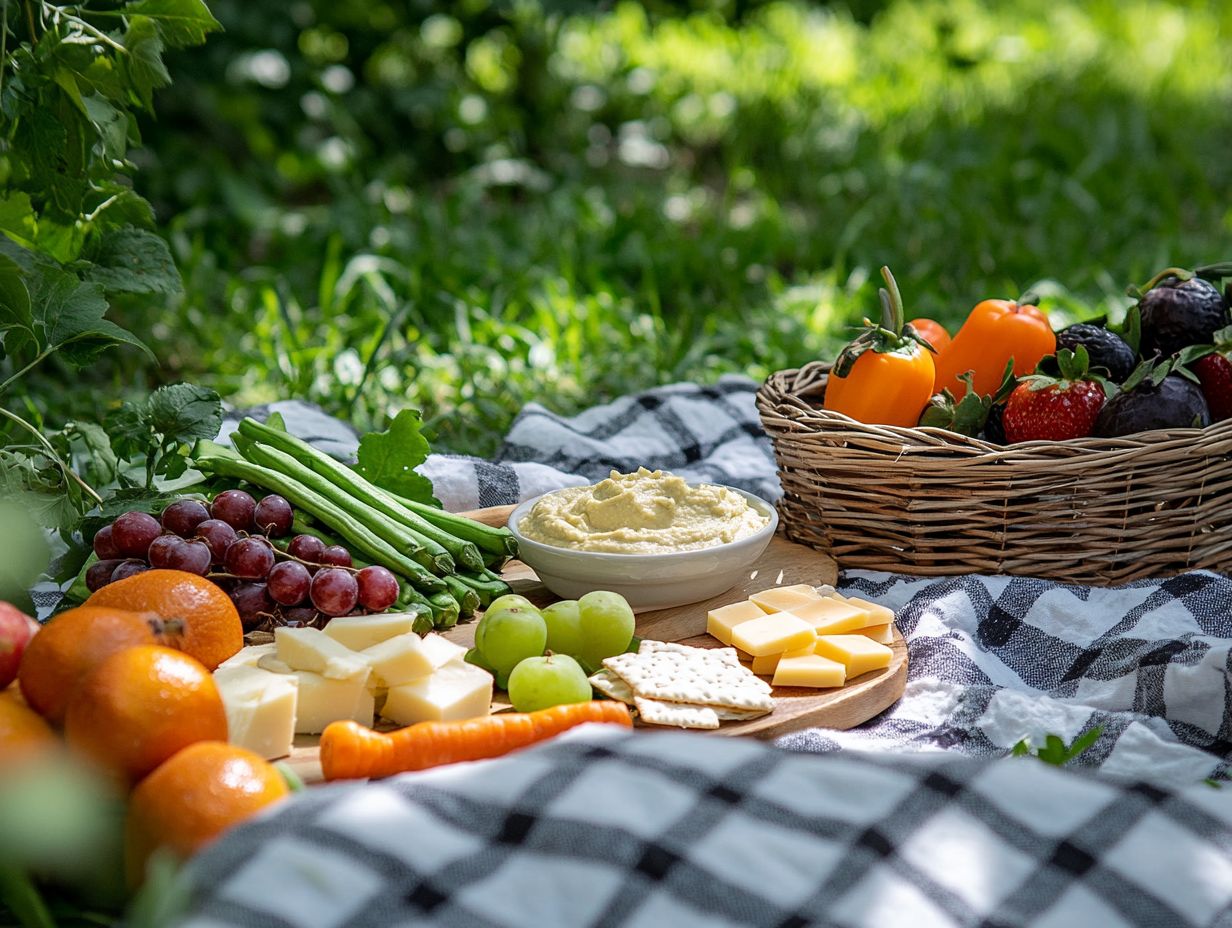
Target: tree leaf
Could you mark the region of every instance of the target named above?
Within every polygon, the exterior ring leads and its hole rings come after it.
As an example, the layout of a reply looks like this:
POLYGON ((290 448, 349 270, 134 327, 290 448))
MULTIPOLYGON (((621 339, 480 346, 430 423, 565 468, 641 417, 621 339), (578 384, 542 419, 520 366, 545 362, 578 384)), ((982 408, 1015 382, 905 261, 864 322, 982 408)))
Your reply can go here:
POLYGON ((124 37, 124 44, 129 53, 122 61, 130 82, 145 108, 150 111, 153 107, 153 91, 170 83, 170 76, 162 59, 165 44, 156 21, 146 16, 133 16, 124 37))
POLYGON ((148 422, 153 431, 163 436, 163 443, 191 444, 198 439, 213 439, 218 435, 222 421, 222 408, 220 396, 211 389, 185 383, 181 383, 159 388, 148 399, 148 422))
POLYGON ((431 448, 421 433, 422 421, 419 411, 410 409, 401 410, 386 431, 369 433, 361 438, 358 453, 357 471, 372 483, 402 497, 436 506, 440 505, 434 496, 431 482, 413 470, 425 461, 431 448))
POLYGON ((87 280, 100 284, 108 290, 137 293, 179 294, 182 290, 182 281, 166 243, 159 235, 131 226, 126 226, 104 233, 93 258, 94 265, 86 275, 87 280))
POLYGON ((20 244, 27 247, 31 245, 37 229, 34 209, 27 193, 16 191, 0 199, 0 232, 11 237, 20 244))
POLYGON ((180 47, 202 44, 208 33, 220 29, 221 25, 211 14, 203 0, 138 0, 121 9, 124 14, 146 16, 157 21, 161 33, 167 44, 173 47, 180 47))

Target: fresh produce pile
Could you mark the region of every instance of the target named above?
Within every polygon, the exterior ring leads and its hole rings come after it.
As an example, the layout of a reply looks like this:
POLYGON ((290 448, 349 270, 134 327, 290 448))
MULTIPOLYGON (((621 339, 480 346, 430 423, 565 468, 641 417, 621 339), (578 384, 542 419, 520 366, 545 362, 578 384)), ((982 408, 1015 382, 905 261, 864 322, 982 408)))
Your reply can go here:
MULTIPOLYGON (((402 608, 422 607, 430 613, 434 627, 447 628, 509 591, 498 571, 517 551, 516 541, 507 529, 490 527, 384 490, 360 474, 272 424, 244 418, 232 438, 234 450, 209 441, 199 441, 193 456, 198 470, 215 477, 237 480, 276 494, 282 516, 291 513, 291 529, 320 538, 327 550, 344 543, 358 556, 352 559, 361 574, 369 563, 383 567, 404 580, 397 601, 402 608), (296 518, 291 506, 303 514, 296 518)), ((336 572, 322 570, 312 577, 312 585, 329 582, 322 595, 335 610, 358 595, 358 574, 353 580, 345 567, 336 572)), ((302 588, 303 573, 280 564, 269 568, 286 572, 287 596, 302 588)), ((316 564, 300 550, 288 550, 288 563, 316 564)), ((391 589, 383 574, 371 575, 386 593, 391 589)))
MULTIPOLYGON (((157 518, 141 511, 128 511, 95 533, 92 546, 98 559, 85 570, 86 587, 93 593, 110 583, 153 569, 173 569, 207 577, 228 592, 247 629, 283 625, 316 625, 324 618, 360 612, 381 612, 396 605, 412 608, 409 589, 405 598, 395 575, 382 565, 371 565, 355 569, 350 551, 339 545, 328 545, 317 535, 302 533, 284 541, 294 528, 296 513, 284 497, 272 493, 258 500, 242 489, 226 489, 207 502, 182 498, 169 504, 157 518)), ((423 615, 431 616, 431 609, 422 605, 423 615)))
POLYGON ((491 672, 500 688, 506 690, 516 711, 529 712, 562 704, 589 701, 593 695, 588 677, 600 667, 604 659, 637 647, 634 613, 621 595, 606 591, 593 591, 576 600, 562 600, 540 610, 522 595, 510 594, 493 601, 475 628, 475 647, 467 652, 465 660, 491 672))
POLYGON ((902 300, 889 269, 883 268, 882 323, 866 322, 865 330, 835 359, 823 403, 824 408, 870 424, 939 427, 999 444, 1042 440, 1059 441, 1090 436, 1117 437, 1155 429, 1204 427, 1232 416, 1232 282, 1221 292, 1218 285, 1232 277, 1232 262, 1190 269, 1166 268, 1142 288, 1129 289, 1136 301, 1118 327, 1105 320, 1076 324, 1054 332, 1045 313, 1030 300, 985 300, 976 306, 953 338, 932 319, 905 321, 902 300))

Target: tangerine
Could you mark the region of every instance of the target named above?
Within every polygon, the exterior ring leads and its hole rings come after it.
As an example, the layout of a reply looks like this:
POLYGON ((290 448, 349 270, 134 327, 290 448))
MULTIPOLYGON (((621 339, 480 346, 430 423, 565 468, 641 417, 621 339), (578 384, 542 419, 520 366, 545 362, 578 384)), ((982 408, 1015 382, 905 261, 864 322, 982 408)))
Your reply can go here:
POLYGON ((45 624, 39 633, 32 638, 23 656, 18 673, 18 683, 28 706, 55 724, 62 724, 69 701, 84 678, 106 658, 128 647, 155 644, 157 639, 151 622, 158 623, 157 616, 111 608, 83 606, 60 613, 45 624))
POLYGON ((52 749, 58 744, 58 738, 44 719, 22 702, 14 692, 6 690, 0 693, 0 771, 16 762, 52 749))
POLYGON ((65 736, 70 747, 130 783, 139 780, 181 749, 201 740, 227 740, 228 730, 222 698, 210 672, 197 660, 182 652, 159 646, 145 645, 124 649, 106 659, 85 679, 70 702, 65 719, 65 736))
POLYGON ((126 827, 126 858, 130 881, 140 883, 148 858, 156 849, 165 848, 186 859, 231 827, 286 796, 289 791, 285 781, 274 766, 247 749, 215 741, 202 741, 185 748, 160 765, 136 787, 131 796, 126 827))
POLYGON ((161 636, 165 643, 194 657, 212 671, 223 661, 238 652, 243 645, 243 629, 238 612, 227 594, 205 577, 183 571, 154 569, 111 583, 94 592, 86 601, 87 606, 103 606, 155 613, 165 621, 161 636))

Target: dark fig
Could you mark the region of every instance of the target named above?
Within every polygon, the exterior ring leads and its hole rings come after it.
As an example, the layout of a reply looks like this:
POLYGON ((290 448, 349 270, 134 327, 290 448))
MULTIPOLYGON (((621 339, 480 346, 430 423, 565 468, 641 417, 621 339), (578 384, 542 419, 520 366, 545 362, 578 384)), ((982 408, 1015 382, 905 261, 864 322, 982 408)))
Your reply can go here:
POLYGON ((1169 373, 1156 383, 1149 376, 1132 388, 1115 396, 1104 405, 1097 420, 1093 434, 1102 437, 1115 437, 1159 429, 1205 427, 1211 423, 1210 411, 1199 384, 1180 374, 1169 373))
POLYGON ((1089 364, 1092 371, 1101 368, 1107 372, 1107 380, 1120 384, 1131 374, 1135 366, 1135 353, 1129 344, 1118 334, 1101 326, 1079 322, 1056 333, 1057 349, 1066 348, 1073 352, 1080 345, 1086 348, 1089 358, 1089 364))
POLYGON ((1155 353, 1167 357, 1191 345, 1210 343, 1215 332, 1228 324, 1228 309, 1223 296, 1215 285, 1193 272, 1171 267, 1158 275, 1143 288, 1137 304, 1141 315, 1141 353, 1146 358, 1155 353))

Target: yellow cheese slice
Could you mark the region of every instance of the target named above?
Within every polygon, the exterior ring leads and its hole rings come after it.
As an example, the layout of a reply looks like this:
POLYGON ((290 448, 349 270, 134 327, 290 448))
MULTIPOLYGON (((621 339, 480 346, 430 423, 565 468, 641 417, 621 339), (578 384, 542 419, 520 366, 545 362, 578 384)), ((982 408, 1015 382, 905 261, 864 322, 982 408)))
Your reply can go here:
POLYGON ((815 590, 811 590, 811 595, 794 587, 770 588, 752 595, 748 599, 767 613, 773 613, 790 611, 795 607, 814 601, 820 598, 815 590))
POLYGON ((389 639, 412 632, 417 613, 378 613, 373 615, 344 616, 331 619, 323 629, 324 634, 332 638, 353 651, 362 651, 389 639))
POLYGON ((803 604, 790 610, 791 613, 809 623, 815 630, 818 635, 843 633, 872 624, 867 613, 859 606, 833 598, 825 598, 803 604))
POLYGON ((894 624, 890 624, 868 627, 854 630, 851 634, 858 634, 884 645, 891 645, 894 640, 894 624))
POLYGON ((888 608, 856 597, 850 597, 848 602, 864 610, 870 618, 865 626, 878 626, 893 623, 896 614, 888 608))
POLYGON ((808 584, 802 583, 788 586, 778 587, 777 589, 782 592, 787 592, 798 593, 812 599, 816 599, 821 598, 821 594, 817 590, 815 586, 808 584))
POLYGON ((467 719, 488 715, 490 711, 493 685, 492 675, 482 669, 461 660, 455 660, 444 665, 429 675, 403 685, 390 687, 382 711, 384 717, 400 725, 408 725, 422 721, 437 721, 467 719))
POLYGON ((741 601, 726 605, 708 612, 707 619, 707 633, 727 646, 732 644, 732 629, 740 623, 763 616, 767 613, 754 603, 749 601, 741 601))
POLYGON ((756 658, 810 646, 816 640, 816 633, 810 624, 788 612, 778 612, 743 622, 733 629, 732 644, 756 658))
POLYGON ((779 662, 773 676, 772 685, 777 686, 799 686, 821 688, 839 687, 845 683, 847 669, 843 663, 821 655, 811 653, 803 655, 784 656, 779 662))
POLYGON ((815 642, 798 649, 752 658, 751 669, 754 674, 769 675, 774 673, 781 659, 788 657, 794 657, 810 655, 814 653, 815 642))
POLYGON ((838 661, 846 666, 848 679, 857 677, 867 672, 888 667, 893 653, 890 648, 862 635, 849 634, 818 637, 814 651, 819 655, 838 661))

